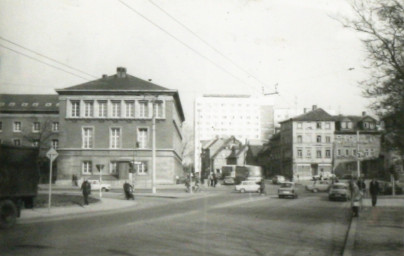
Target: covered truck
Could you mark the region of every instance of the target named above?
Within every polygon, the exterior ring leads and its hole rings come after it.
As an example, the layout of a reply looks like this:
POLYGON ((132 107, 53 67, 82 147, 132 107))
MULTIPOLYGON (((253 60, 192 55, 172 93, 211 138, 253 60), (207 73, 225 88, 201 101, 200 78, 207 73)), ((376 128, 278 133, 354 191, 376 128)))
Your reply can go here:
POLYGON ((4 145, 0 145, 0 228, 7 228, 12 226, 16 223, 16 218, 20 216, 21 207, 32 208, 34 203, 34 199, 37 195, 39 178, 39 173, 37 169, 37 163, 38 149, 29 147, 19 147, 4 145))

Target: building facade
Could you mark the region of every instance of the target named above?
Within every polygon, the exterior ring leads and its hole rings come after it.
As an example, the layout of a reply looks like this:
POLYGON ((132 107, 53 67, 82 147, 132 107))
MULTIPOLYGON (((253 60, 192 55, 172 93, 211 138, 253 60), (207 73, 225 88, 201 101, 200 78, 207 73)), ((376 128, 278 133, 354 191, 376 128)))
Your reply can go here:
POLYGON ((340 115, 335 117, 336 123, 334 155, 334 163, 333 167, 334 173, 341 177, 341 176, 348 175, 357 176, 358 166, 358 158, 362 163, 360 167, 361 174, 366 176, 379 171, 379 165, 369 160, 375 160, 379 157, 381 150, 381 133, 377 127, 377 121, 363 112, 361 116, 344 116, 340 115))
POLYGON ((313 106, 313 110, 305 114, 291 118, 285 121, 281 122, 280 137, 281 161, 281 174, 293 180, 307 180, 316 175, 327 175, 332 173, 333 138, 334 140, 335 123, 333 117, 320 108, 313 106))
POLYGON ((71 181, 73 174, 80 178, 89 178, 102 172, 104 179, 120 182, 130 177, 129 171, 134 170, 134 183, 138 186, 151 184, 153 161, 153 118, 155 123, 156 180, 158 184, 165 183, 171 184, 175 182, 175 176, 182 176, 181 153, 182 138, 181 127, 185 118, 177 90, 171 90, 127 74, 126 69, 119 67, 115 75, 108 76, 104 74, 101 79, 70 87, 56 90, 59 95, 59 122, 64 131, 59 135, 58 178, 58 182, 62 183, 71 181))
POLYGON ((200 159, 194 163, 196 172, 200 172, 202 168, 200 158, 202 150, 201 141, 214 139, 216 137, 233 136, 243 143, 248 142, 254 144, 262 144, 270 138, 274 132, 273 107, 265 98, 255 98, 248 95, 205 95, 195 100, 195 159, 200 159))
POLYGON ((58 148, 59 122, 59 104, 57 95, 34 95, 2 94, 0 97, 0 143, 18 146, 39 147, 42 154, 51 148, 58 148))

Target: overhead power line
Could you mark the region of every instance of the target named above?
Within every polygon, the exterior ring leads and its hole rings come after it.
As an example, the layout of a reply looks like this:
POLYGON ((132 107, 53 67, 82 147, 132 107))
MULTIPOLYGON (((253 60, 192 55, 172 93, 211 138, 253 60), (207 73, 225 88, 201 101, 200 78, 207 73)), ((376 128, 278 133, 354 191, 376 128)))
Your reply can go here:
POLYGON ((17 46, 23 49, 38 55, 42 57, 57 63, 60 65, 61 65, 76 71, 89 76, 93 78, 97 78, 97 77, 81 70, 66 64, 59 61, 55 59, 49 57, 45 55, 30 49, 26 47, 12 41, 1 36, 0 35, 0 39, 17 46))
POLYGON ((259 79, 234 61, 228 57, 211 44, 204 39, 196 33, 183 23, 177 19, 172 15, 155 3, 151 0, 149 0, 149 2, 169 17, 186 30, 197 38, 211 49, 217 53, 231 63, 240 70, 244 72, 251 77, 263 85, 266 86, 266 84, 259 79))
MULTIPOLYGON (((200 53, 200 52, 190 46, 178 38, 162 27, 145 16, 129 5, 123 1, 122 0, 118 0, 120 3, 130 10, 150 23, 157 28, 162 31, 181 44, 202 58, 206 60, 221 70, 248 87, 250 87, 248 84, 238 77, 233 74, 223 67, 216 63, 214 61, 200 53)), ((252 88, 256 90, 258 89, 254 88, 252 88)))
POLYGON ((0 47, 2 47, 8 50, 26 57, 41 63, 59 70, 72 75, 83 79, 88 81, 88 79, 86 78, 71 72, 63 69, 54 65, 48 63, 33 57, 18 51, 10 48, 1 44, 0 43, 0 47))

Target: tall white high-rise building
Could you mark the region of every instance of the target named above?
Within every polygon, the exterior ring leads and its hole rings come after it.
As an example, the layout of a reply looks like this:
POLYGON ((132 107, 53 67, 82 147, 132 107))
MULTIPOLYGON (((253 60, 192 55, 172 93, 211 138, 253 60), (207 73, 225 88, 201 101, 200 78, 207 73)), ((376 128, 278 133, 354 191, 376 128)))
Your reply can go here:
POLYGON ((250 143, 262 143, 268 140, 274 132, 274 122, 272 102, 265 98, 257 98, 246 95, 205 95, 195 100, 195 159, 197 159, 195 167, 198 172, 200 169, 200 141, 206 140, 210 140, 217 137, 233 136, 244 143, 247 141, 250 143))

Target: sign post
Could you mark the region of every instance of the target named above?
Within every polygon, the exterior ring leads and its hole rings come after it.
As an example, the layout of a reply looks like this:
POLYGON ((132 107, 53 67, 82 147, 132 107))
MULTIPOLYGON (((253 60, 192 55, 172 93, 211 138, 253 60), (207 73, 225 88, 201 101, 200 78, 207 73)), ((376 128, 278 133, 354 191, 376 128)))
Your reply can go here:
POLYGON ((99 179, 100 185, 99 194, 101 200, 102 197, 102 185, 101 187, 102 181, 102 171, 104 167, 105 166, 101 164, 97 164, 96 167, 98 169, 100 177, 99 175, 99 179))
POLYGON ((52 186, 51 188, 52 180, 52 164, 54 160, 55 160, 58 155, 57 151, 53 148, 51 148, 46 154, 46 155, 50 160, 50 168, 49 181, 49 185, 48 206, 48 210, 50 213, 51 204, 51 200, 52 186))

